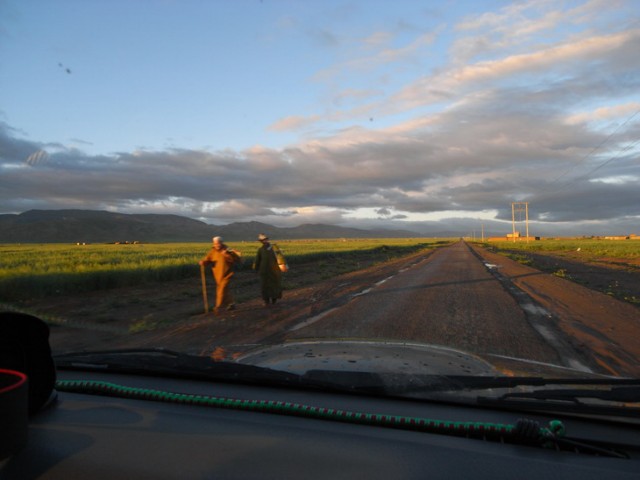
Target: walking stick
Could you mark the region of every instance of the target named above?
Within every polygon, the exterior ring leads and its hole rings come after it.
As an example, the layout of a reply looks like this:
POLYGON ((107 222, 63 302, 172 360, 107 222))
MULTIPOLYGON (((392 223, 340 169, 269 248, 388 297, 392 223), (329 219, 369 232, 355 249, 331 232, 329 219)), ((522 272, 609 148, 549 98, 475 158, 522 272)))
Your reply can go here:
POLYGON ((204 265, 200 265, 201 277, 202 286, 202 290, 204 305, 204 313, 207 314, 209 310, 207 293, 206 284, 205 267, 204 265))

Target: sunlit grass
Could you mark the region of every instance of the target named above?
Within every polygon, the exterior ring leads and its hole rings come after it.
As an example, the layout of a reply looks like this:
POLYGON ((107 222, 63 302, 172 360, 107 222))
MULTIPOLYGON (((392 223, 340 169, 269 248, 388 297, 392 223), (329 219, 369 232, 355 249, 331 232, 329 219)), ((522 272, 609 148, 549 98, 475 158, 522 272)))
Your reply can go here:
POLYGON ((574 252, 586 258, 602 258, 625 259, 632 259, 640 257, 640 240, 616 240, 594 239, 549 239, 526 242, 522 241, 516 242, 505 241, 499 242, 492 242, 488 245, 502 251, 511 251, 516 250, 525 252, 554 253, 567 253, 574 252))
MULTIPOLYGON (((195 277, 199 274, 198 262, 211 248, 211 243, 168 243, 164 244, 103 244, 83 245, 49 244, 0 245, 0 299, 11 301, 17 299, 69 293, 85 292, 195 277)), ((317 262, 320 269, 325 261, 328 265, 338 260, 356 267, 359 255, 374 253, 381 262, 422 249, 449 243, 445 240, 417 238, 413 239, 395 239, 368 239, 290 240, 277 242, 291 267, 304 262, 317 262)), ((255 242, 229 242, 228 246, 242 252, 243 262, 241 269, 251 268, 259 244, 255 242)))

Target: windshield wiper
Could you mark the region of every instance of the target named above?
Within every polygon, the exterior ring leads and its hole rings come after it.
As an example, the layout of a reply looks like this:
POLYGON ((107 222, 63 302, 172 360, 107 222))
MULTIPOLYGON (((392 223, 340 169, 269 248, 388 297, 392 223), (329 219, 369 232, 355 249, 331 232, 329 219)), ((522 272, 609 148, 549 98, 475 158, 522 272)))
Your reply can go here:
MULTIPOLYGON (((362 389, 368 386, 385 387, 386 393, 421 393, 451 391, 471 391, 495 389, 510 389, 520 387, 538 387, 551 385, 594 386, 601 385, 605 387, 617 386, 613 389, 619 395, 625 395, 624 400, 619 401, 640 401, 640 379, 616 378, 585 378, 569 379, 517 376, 519 377, 501 376, 439 375, 431 374, 426 375, 386 372, 339 371, 321 370, 310 370, 305 374, 305 378, 321 380, 331 380, 337 383, 359 385, 362 389), (626 386, 635 386, 635 389, 630 389, 626 386)), ((609 390, 593 389, 593 391, 601 393, 609 390)), ((540 390, 540 392, 551 392, 551 390, 540 390)), ((616 398, 602 398, 608 400, 616 400, 616 398)), ((587 392, 592 390, 578 390, 582 392, 587 392)))
POLYGON ((590 378, 567 379, 536 377, 425 375, 379 372, 337 371, 311 370, 305 374, 305 378, 310 381, 333 382, 355 391, 372 394, 423 399, 446 399, 486 406, 496 406, 501 408, 528 409, 629 417, 640 417, 640 409, 627 404, 632 403, 640 403, 640 379, 618 378, 590 378), (494 396, 482 396, 482 391, 488 391, 494 396), (563 386, 571 388, 549 388, 549 386, 563 386))
POLYGON ((616 402, 630 402, 640 403, 640 386, 625 386, 623 387, 614 387, 607 389, 566 389, 544 390, 537 390, 530 392, 520 393, 522 392, 504 394, 501 398, 531 398, 541 400, 554 400, 567 401, 579 403, 579 399, 584 399, 588 398, 616 402))
MULTIPOLYGON (((477 398, 478 404, 511 408, 529 408, 546 411, 569 411, 573 413, 620 416, 640 418, 640 407, 628 405, 631 404, 640 405, 640 380, 631 380, 622 379, 610 381, 606 383, 601 382, 581 385, 602 385, 602 388, 535 389, 531 391, 507 392, 496 398, 482 397, 477 398)), ((573 384, 573 382, 565 382, 565 384, 573 384)))

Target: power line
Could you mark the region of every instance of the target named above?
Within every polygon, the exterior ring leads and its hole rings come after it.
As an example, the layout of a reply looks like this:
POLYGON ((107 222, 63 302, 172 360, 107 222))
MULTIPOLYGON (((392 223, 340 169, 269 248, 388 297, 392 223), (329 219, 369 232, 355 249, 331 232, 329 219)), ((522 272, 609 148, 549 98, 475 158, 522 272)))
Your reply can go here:
POLYGON ((574 181, 588 178, 591 174, 610 163, 615 160, 619 158, 625 153, 630 150, 638 144, 640 143, 640 138, 634 142, 626 147, 616 156, 609 158, 608 160, 597 166, 585 174, 581 176, 574 179, 574 181))
MULTIPOLYGON (((573 165, 566 169, 566 171, 561 174, 550 182, 546 188, 543 188, 544 192, 550 190, 554 184, 558 182, 563 177, 567 175, 570 171, 583 163, 604 145, 623 127, 636 117, 640 112, 640 110, 637 110, 621 124, 610 134, 580 160, 573 165)), ((593 173, 614 160, 620 158, 621 154, 629 150, 638 143, 640 142, 639 139, 629 146, 628 146, 618 155, 610 158, 590 171, 561 185, 561 187, 565 187, 578 180, 586 178, 593 173)))

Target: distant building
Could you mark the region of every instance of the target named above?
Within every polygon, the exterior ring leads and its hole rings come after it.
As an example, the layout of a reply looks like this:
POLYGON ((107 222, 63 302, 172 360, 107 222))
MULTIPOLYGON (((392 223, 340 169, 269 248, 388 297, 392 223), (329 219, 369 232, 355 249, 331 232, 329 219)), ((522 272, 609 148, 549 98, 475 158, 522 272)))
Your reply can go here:
POLYGON ((508 241, 515 242, 515 241, 519 242, 535 240, 541 240, 541 237, 538 236, 534 237, 533 236, 525 237, 521 236, 520 232, 516 232, 514 233, 509 233, 504 236, 498 237, 490 237, 486 240, 489 242, 501 242, 508 241))
POLYGON ((636 240, 640 239, 639 235, 633 234, 629 234, 631 235, 623 236, 605 236, 604 239, 607 240, 636 240))

